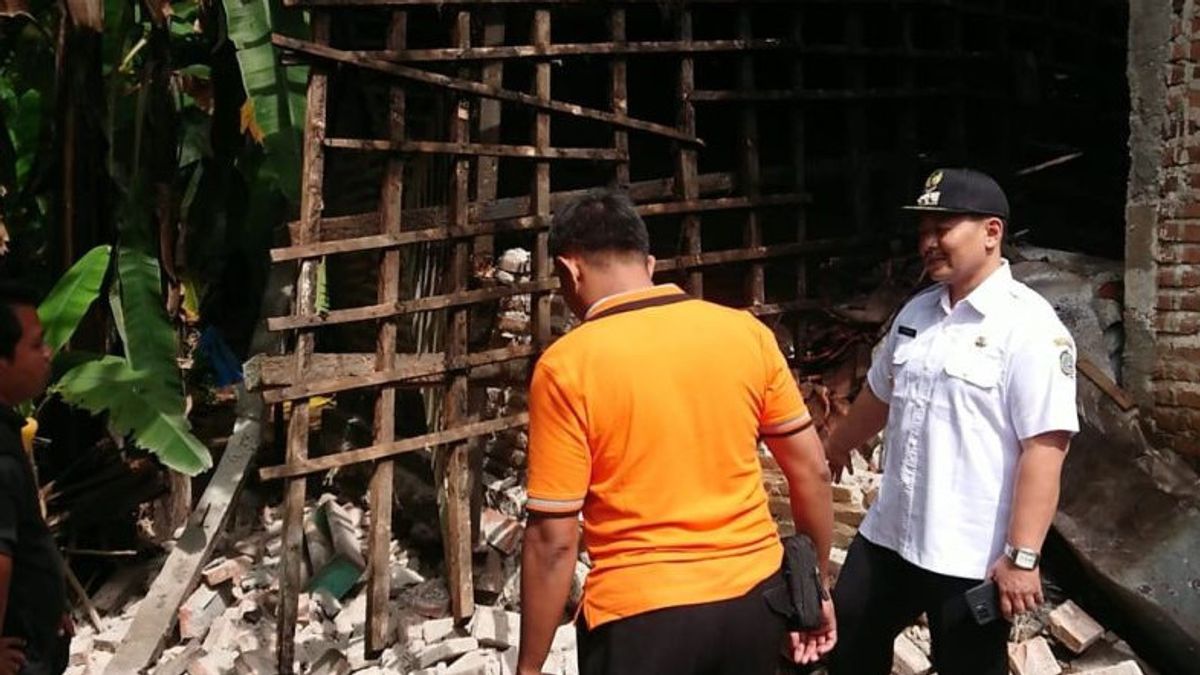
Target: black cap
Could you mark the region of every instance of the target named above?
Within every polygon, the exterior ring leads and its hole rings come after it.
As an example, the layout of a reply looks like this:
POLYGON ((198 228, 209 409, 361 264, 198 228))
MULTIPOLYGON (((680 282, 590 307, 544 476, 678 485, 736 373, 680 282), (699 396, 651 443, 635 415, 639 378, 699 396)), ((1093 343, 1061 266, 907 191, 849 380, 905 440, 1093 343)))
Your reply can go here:
POLYGON ((915 205, 903 206, 905 210, 931 212, 975 214, 1009 219, 1009 205, 1005 193, 995 180, 982 172, 963 168, 936 169, 925 181, 924 188, 915 205))

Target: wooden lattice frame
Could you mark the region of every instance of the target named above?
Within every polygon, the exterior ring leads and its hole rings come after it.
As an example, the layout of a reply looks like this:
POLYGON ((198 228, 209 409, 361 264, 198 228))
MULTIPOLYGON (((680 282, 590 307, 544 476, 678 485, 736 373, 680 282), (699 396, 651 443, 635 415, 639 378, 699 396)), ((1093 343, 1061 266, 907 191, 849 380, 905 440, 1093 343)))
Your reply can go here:
MULTIPOLYGON (((385 52, 346 51, 329 47, 331 6, 351 3, 313 1, 313 39, 309 42, 275 35, 276 46, 314 62, 308 93, 301 218, 292 228, 292 244, 272 251, 273 263, 300 262, 294 314, 269 320, 270 329, 296 331, 294 354, 260 369, 266 403, 292 402, 285 464, 261 468, 261 478, 286 480, 278 653, 281 673, 294 669, 294 636, 301 577, 305 478, 312 473, 362 462, 375 461, 369 493, 371 512, 368 546, 368 652, 384 649, 396 631, 387 625, 388 572, 393 472, 391 460, 400 453, 445 445, 443 484, 447 492, 447 568, 453 616, 461 620, 473 614, 467 440, 527 424, 526 413, 480 422, 468 418, 467 391, 471 379, 515 359, 530 359, 551 342, 549 293, 557 287, 548 253, 548 224, 553 207, 575 193, 551 193, 551 170, 557 161, 595 161, 610 164, 613 184, 627 188, 644 216, 680 214, 684 239, 683 255, 659 261, 658 272, 682 273, 692 294, 703 295, 703 267, 748 262, 747 308, 762 316, 816 307, 806 295, 803 270, 794 301, 766 305, 763 266, 769 259, 794 258, 802 271, 806 255, 850 250, 873 242, 862 235, 822 241, 807 241, 804 211, 804 120, 798 112, 792 116, 796 165, 791 193, 761 194, 756 105, 790 99, 797 111, 804 97, 790 92, 755 91, 753 58, 747 51, 796 50, 801 36, 798 11, 794 42, 753 38, 749 3, 739 3, 737 35, 725 40, 693 41, 689 3, 682 3, 674 42, 627 42, 624 4, 598 3, 608 8, 610 43, 554 45, 550 42, 551 5, 583 4, 578 0, 535 3, 530 46, 505 46, 502 7, 513 1, 361 0, 352 4, 386 5, 392 9, 385 52), (347 64, 393 77, 389 95, 388 139, 327 138, 328 64, 347 64), (308 457, 309 397, 377 387, 372 446, 316 458, 308 457), (378 211, 354 216, 322 218, 326 148, 389 153, 378 211), (628 117, 627 58, 648 53, 678 53, 678 124, 673 128, 628 117), (316 313, 316 263, 324 256, 368 251, 380 253, 377 304, 316 313), (532 342, 472 353, 467 348, 468 307, 517 294, 532 294, 532 342), (741 107, 739 169, 732 174, 698 174, 695 102, 732 103, 741 107), (552 100, 550 58, 600 54, 610 58, 609 110, 595 110, 552 100), (533 279, 501 288, 469 289, 473 255, 491 255, 496 232, 533 232, 533 279), (417 153, 453 155, 449 203, 442 208, 403 210, 403 156, 417 153), (400 298, 400 249, 429 241, 450 245, 449 290, 439 295, 416 299, 400 298), (395 386, 416 382, 445 384, 442 430, 413 438, 395 439, 395 386), (438 88, 451 98, 448 139, 418 142, 404 137, 405 84, 438 88), (403 314, 447 310, 450 330, 443 355, 396 354, 397 322, 403 314), (654 134, 675 142, 675 170, 672 178, 630 183, 628 133, 654 134), (456 12, 450 48, 406 50, 406 9, 420 5, 452 5, 456 12), (314 354, 314 331, 325 325, 378 321, 377 349, 373 357, 314 354), (551 115, 567 115, 611 126, 613 144, 607 148, 555 148, 550 143, 551 115), (696 91, 693 54, 738 50, 738 89, 730 91, 696 91), (742 249, 704 251, 700 221, 705 213, 731 210, 745 213, 742 249), (497 157, 525 158, 535 163, 529 198, 496 199, 497 157), (535 109, 531 145, 499 145, 500 100, 535 109), (790 205, 797 215, 794 241, 764 246, 760 209, 790 205), (503 64, 513 58, 535 62, 535 88, 531 95, 500 87, 503 64), (454 59, 465 62, 453 78, 420 69, 419 63, 454 59), (472 12, 482 6, 483 46, 470 45, 472 12), (478 105, 479 142, 470 141, 471 105, 478 105), (469 195, 471 169, 475 170, 476 200, 469 195)), ((804 75, 797 65, 792 82, 800 91, 804 75)))

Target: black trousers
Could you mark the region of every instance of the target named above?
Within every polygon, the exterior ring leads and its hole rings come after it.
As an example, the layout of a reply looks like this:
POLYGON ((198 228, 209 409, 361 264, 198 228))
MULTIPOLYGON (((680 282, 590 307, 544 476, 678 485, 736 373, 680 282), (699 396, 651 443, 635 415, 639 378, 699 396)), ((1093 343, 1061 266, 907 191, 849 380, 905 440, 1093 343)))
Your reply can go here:
POLYGON ((581 618, 577 627, 579 675, 775 675, 781 656, 781 649, 787 630, 785 618, 770 609, 764 596, 769 592, 777 592, 785 583, 780 573, 775 573, 743 596, 729 600, 661 609, 606 623, 593 630, 589 629, 581 618))
POLYGON ((1006 645, 1010 624, 1001 619, 985 626, 978 626, 962 594, 982 581, 941 575, 920 568, 904 560, 894 551, 874 544, 859 535, 852 542, 833 593, 838 626, 838 641, 829 663, 830 675, 888 675, 892 670, 894 638, 923 612, 927 614, 932 640, 932 660, 938 675, 1008 675, 1006 645))

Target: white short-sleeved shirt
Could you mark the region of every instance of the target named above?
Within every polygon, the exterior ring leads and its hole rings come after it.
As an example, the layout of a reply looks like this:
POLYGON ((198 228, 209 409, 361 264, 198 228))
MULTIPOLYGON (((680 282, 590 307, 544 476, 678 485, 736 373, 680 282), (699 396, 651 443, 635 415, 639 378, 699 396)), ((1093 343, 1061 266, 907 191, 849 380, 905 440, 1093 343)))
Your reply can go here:
POLYGON ((940 283, 915 296, 901 311, 876 353, 867 380, 875 396, 889 405, 883 478, 879 498, 870 510, 860 530, 869 541, 897 552, 907 561, 938 574, 981 580, 1001 553, 1007 538, 1011 504, 1022 440, 1051 431, 1078 432, 1074 341, 1045 299, 1013 278, 1007 260, 979 286, 951 309, 947 287, 940 283))

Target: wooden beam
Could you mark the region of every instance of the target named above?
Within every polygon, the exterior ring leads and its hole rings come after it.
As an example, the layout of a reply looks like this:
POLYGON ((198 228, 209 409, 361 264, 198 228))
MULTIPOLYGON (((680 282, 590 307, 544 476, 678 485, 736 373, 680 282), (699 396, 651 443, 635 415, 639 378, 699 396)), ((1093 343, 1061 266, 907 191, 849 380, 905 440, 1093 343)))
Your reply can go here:
MULTIPOLYGON (((654 41, 627 42, 622 39, 613 38, 612 42, 570 43, 546 45, 486 46, 460 49, 446 48, 367 52, 377 58, 400 63, 543 58, 548 59, 572 56, 592 56, 611 55, 616 56, 658 54, 710 53, 757 50, 777 50, 789 47, 785 41, 777 39, 740 40, 654 41)), ((625 12, 622 7, 613 11, 625 12)))
MULTIPOLYGON (((295 665, 294 641, 303 571, 302 535, 306 486, 302 479, 288 481, 285 489, 282 558, 280 570, 277 633, 277 665, 280 675, 292 675, 295 665)), ((318 241, 324 201, 322 195, 324 179, 324 140, 326 131, 327 75, 314 68, 310 73, 307 94, 300 215, 301 225, 292 244, 303 245, 318 241)), ((307 457, 310 420, 308 400, 298 400, 293 405, 288 425, 286 456, 288 462, 302 461, 307 457)), ((300 317, 316 315, 317 280, 317 260, 303 260, 298 271, 295 314, 300 317)), ((304 372, 308 369, 316 339, 311 331, 300 331, 295 344, 295 371, 304 372)), ((312 32, 315 43, 329 42, 331 17, 326 12, 315 12, 312 17, 312 32)))
POLYGON ((498 145, 464 142, 415 141, 336 138, 327 140, 326 145, 331 148, 368 151, 380 151, 415 154, 439 154, 523 158, 543 160, 575 160, 620 162, 628 159, 627 155, 610 148, 542 148, 520 145, 498 145))
POLYGON ((515 295, 555 289, 558 283, 556 279, 544 279, 536 281, 516 283, 512 285, 449 293, 441 295, 402 301, 390 304, 382 304, 344 309, 333 310, 323 314, 311 314, 274 317, 268 320, 268 327, 274 331, 309 328, 372 320, 412 313, 454 308, 515 295))
MULTIPOLYGON (((299 378, 294 370, 294 359, 290 356, 256 356, 245 364, 244 369, 248 391, 261 391, 294 385, 307 381, 327 380, 339 377, 364 377, 376 372, 376 356, 371 353, 324 354, 318 353, 313 355, 310 369, 299 378)), ((505 361, 509 367, 500 368, 497 364, 485 364, 472 367, 467 371, 470 380, 505 380, 511 383, 523 382, 527 376, 524 366, 505 361)), ((443 353, 424 354, 397 354, 391 370, 436 370, 444 365, 445 357, 443 353)), ((408 386, 423 386, 441 384, 443 372, 430 375, 406 379, 399 383, 408 386)))
MULTIPOLYGON (((695 88, 694 59, 689 55, 683 55, 680 60, 677 88, 678 126, 682 133, 693 136, 696 132, 695 108, 692 101, 695 88)), ((696 149, 678 145, 676 155, 675 175, 677 195, 682 202, 688 203, 696 200, 700 197, 697 182, 698 166, 696 149)), ((684 254, 697 257, 702 251, 700 218, 692 211, 687 211, 681 223, 684 254)), ((685 6, 678 14, 677 37, 682 41, 691 41, 693 36, 693 24, 692 11, 685 6)), ((687 276, 686 289, 696 297, 703 297, 703 273, 697 269, 692 269, 687 276)))
POLYGON ((526 425, 528 421, 528 413, 520 413, 513 416, 480 422, 464 424, 455 428, 405 439, 382 445, 306 459, 300 462, 261 468, 258 473, 261 481, 301 477, 315 473, 353 464, 392 458, 400 454, 457 442, 526 425))
MULTIPOLYGON (((394 489, 394 463, 384 460, 374 466, 368 488, 370 522, 367 545, 367 618, 365 651, 370 654, 379 653, 391 643, 395 632, 389 628, 390 559, 394 489)), ((403 157, 393 156, 388 160, 383 181, 379 210, 385 235, 396 236, 402 231, 404 164, 403 157)), ((396 391, 385 385, 377 391, 373 420, 374 445, 390 444, 395 438, 396 391)), ((398 302, 400 298, 401 257, 399 249, 389 249, 382 254, 378 270, 377 301, 382 304, 398 302)), ((393 369, 397 354, 398 326, 396 316, 381 320, 377 334, 375 369, 379 372, 393 369)), ((405 132, 406 96, 403 86, 394 83, 389 90, 388 130, 390 142, 404 144, 405 132)), ((390 17, 386 40, 387 49, 402 49, 406 46, 407 12, 393 11, 390 17)))
MULTIPOLYGON (((751 103, 747 103, 740 112, 740 181, 743 194, 749 199, 758 199, 761 189, 761 175, 758 146, 759 142, 757 108, 751 103)), ((754 262, 745 283, 745 296, 752 307, 761 306, 765 301, 765 268, 761 262, 754 262)), ((747 248, 753 249, 763 245, 762 229, 756 209, 748 209, 742 238, 747 248)), ((755 88, 754 56, 746 52, 739 59, 738 80, 739 90, 749 92, 755 88)), ((739 9, 737 23, 738 37, 744 41, 752 38, 753 29, 751 8, 744 6, 739 9)))
POLYGON ((125 675, 139 672, 157 659, 167 638, 172 634, 178 615, 178 609, 196 586, 203 568, 225 528, 263 436, 263 420, 265 409, 259 396, 239 390, 238 416, 231 438, 217 466, 188 523, 149 589, 117 651, 105 670, 106 675, 125 675))
MULTIPOLYGON (((609 100, 612 111, 617 114, 628 114, 627 60, 617 53, 610 61, 610 85, 609 100)), ((610 37, 616 47, 626 46, 627 31, 626 26, 627 16, 624 7, 615 7, 609 15, 610 37)), ((629 163, 627 159, 614 167, 614 183, 619 188, 629 185, 631 181, 629 163)), ((613 128, 613 141, 614 149, 628 156, 628 132, 613 128)))
POLYGON ((656 262, 655 274, 677 270, 688 270, 700 267, 741 262, 750 262, 782 257, 846 251, 878 244, 880 240, 870 237, 859 237, 851 239, 820 240, 763 246, 752 248, 705 252, 700 254, 681 256, 656 262))
POLYGON ((378 59, 359 51, 340 50, 311 42, 274 34, 271 42, 283 49, 317 58, 355 66, 393 76, 448 90, 496 99, 528 106, 537 109, 601 122, 668 138, 692 145, 703 146, 703 142, 693 135, 685 134, 664 125, 631 118, 574 104, 545 100, 530 95, 460 78, 456 78, 378 59))
MULTIPOLYGON (((434 464, 441 469, 438 479, 442 492, 443 538, 451 612, 456 621, 464 621, 474 613, 473 573, 470 498, 471 479, 467 444, 458 442, 443 450, 445 454, 434 464)), ((469 223, 469 185, 470 165, 467 157, 459 156, 454 163, 450 188, 449 229, 456 234, 465 231, 469 223)), ((469 382, 465 372, 454 371, 442 407, 444 429, 453 430, 463 426, 469 417, 469 382)), ((456 305, 450 313, 446 352, 446 366, 448 370, 455 361, 467 358, 469 349, 468 323, 469 311, 465 305, 456 305)), ((454 243, 448 280, 450 293, 466 293, 471 275, 471 240, 458 238, 454 243)), ((465 96, 459 96, 448 123, 452 142, 466 142, 469 138, 470 102, 465 96)), ((471 13, 459 10, 453 32, 453 41, 457 47, 469 47, 471 35, 471 13)), ((459 77, 466 78, 467 71, 460 68, 459 77)))
MULTIPOLYGON (((691 100, 698 103, 748 102, 831 101, 856 101, 871 99, 943 98, 956 96, 960 93, 953 88, 939 87, 927 87, 914 89, 892 88, 828 89, 817 89, 803 90, 799 89, 742 91, 738 90, 695 90, 691 100)), ((991 98, 990 95, 979 93, 963 93, 969 98, 991 98)))
POLYGON ((471 354, 434 366, 415 366, 390 371, 374 372, 365 376, 342 376, 326 379, 306 381, 278 389, 269 390, 263 393, 264 400, 270 403, 279 403, 355 389, 392 384, 413 379, 432 376, 532 356, 533 350, 529 345, 515 345, 471 354))
MULTIPOLYGON (((499 161, 497 157, 479 156, 475 163, 475 182, 476 188, 475 203, 488 203, 496 200, 498 189, 498 175, 499 161)), ((481 142, 487 144, 499 144, 501 137, 502 104, 494 99, 484 99, 479 102, 478 126, 477 133, 481 142)), ((504 44, 506 27, 504 9, 499 7, 491 7, 484 10, 482 42, 484 49, 491 49, 504 44)), ((494 237, 490 234, 476 237, 474 244, 475 265, 477 269, 492 264, 494 256, 494 237)), ((482 64, 481 81, 488 86, 502 87, 503 82, 504 61, 490 60, 482 64)), ((460 51, 472 51, 469 47, 460 51)))
MULTIPOLYGON (((321 226, 321 243, 331 243, 347 239, 381 234, 378 211, 323 219, 321 226)), ((522 217, 530 212, 530 201, 528 197, 515 197, 486 202, 477 200, 467 206, 471 223, 479 223, 509 220, 522 217)), ((635 182, 628 185, 628 194, 635 203, 658 201, 669 198, 674 194, 674 178, 666 178, 635 182)), ((444 226, 448 214, 444 207, 427 207, 406 210, 403 215, 410 231, 401 236, 417 235, 413 230, 422 231, 444 226)), ((733 173, 713 173, 700 175, 699 182, 701 194, 721 194, 731 192, 736 178, 733 173)), ((557 208, 568 201, 586 194, 588 189, 551 192, 551 210, 557 208)), ((289 256, 294 247, 286 247, 272 251, 272 262, 279 262, 304 256, 289 256)), ((764 178, 780 177, 780 182, 790 175, 785 167, 764 171, 764 178)), ((293 221, 287 226, 293 231, 299 227, 299 222, 293 221)))
MULTIPOLYGON (((797 101, 790 106, 790 117, 792 169, 792 189, 794 193, 805 194, 807 190, 808 171, 807 164, 808 160, 806 141, 806 119, 805 108, 797 101)), ((809 297, 807 260, 801 256, 796 262, 795 300, 803 301, 809 297)), ((793 9, 791 30, 793 42, 803 47, 804 41, 804 5, 798 5, 793 9)), ((804 242, 808 240, 807 210, 799 207, 795 212, 795 242, 804 242)), ((793 89, 803 90, 805 85, 805 66, 802 58, 794 61, 792 65, 791 82, 793 89)), ((792 326, 793 348, 799 350, 799 337, 802 333, 800 321, 798 317, 792 326)))

